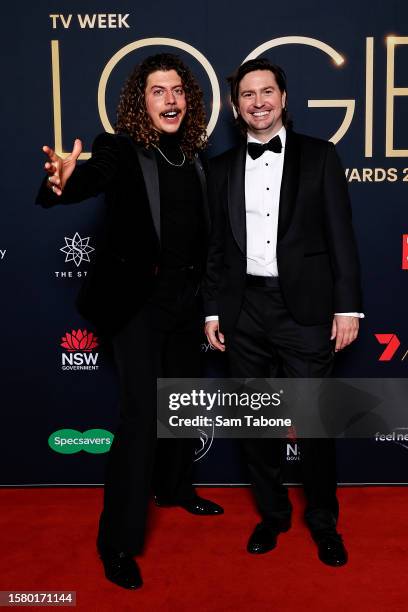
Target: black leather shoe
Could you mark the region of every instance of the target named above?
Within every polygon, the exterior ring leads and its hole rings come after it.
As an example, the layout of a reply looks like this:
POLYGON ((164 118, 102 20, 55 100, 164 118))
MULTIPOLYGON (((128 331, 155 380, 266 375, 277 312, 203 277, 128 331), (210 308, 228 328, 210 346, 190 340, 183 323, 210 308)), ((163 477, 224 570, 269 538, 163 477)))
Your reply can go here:
POLYGON ((271 551, 276 547, 278 534, 289 530, 290 525, 285 526, 278 528, 269 525, 262 521, 261 523, 257 524, 248 541, 247 547, 247 551, 252 554, 262 554, 271 551))
POLYGON ((139 568, 136 562, 129 553, 122 552, 112 552, 108 553, 100 553, 100 557, 104 566, 105 574, 106 578, 115 584, 123 588, 130 589, 137 589, 142 587, 143 583, 139 568))
POLYGON ((312 535, 318 547, 318 555, 320 560, 329 566, 338 567, 345 565, 348 560, 348 554, 343 543, 341 535, 334 529, 324 530, 320 532, 314 532, 312 535))
POLYGON ((224 513, 224 509, 219 505, 209 500, 202 498, 196 495, 193 499, 187 502, 180 503, 180 506, 188 512, 195 515, 219 515, 224 513))
POLYGON ((198 515, 219 515, 225 513, 222 507, 214 502, 200 497, 199 496, 195 496, 190 500, 184 502, 172 503, 167 503, 159 497, 155 496, 155 501, 156 505, 161 507, 170 506, 177 506, 181 507, 191 514, 198 515))

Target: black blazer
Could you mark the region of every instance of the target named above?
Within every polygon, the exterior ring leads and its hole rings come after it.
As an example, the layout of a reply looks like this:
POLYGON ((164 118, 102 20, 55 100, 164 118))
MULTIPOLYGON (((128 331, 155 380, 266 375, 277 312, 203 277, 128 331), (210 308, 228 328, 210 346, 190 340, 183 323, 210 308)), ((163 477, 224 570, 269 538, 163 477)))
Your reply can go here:
MULTIPOLYGON (((332 143, 288 131, 280 196, 277 247, 277 259, 281 289, 288 309, 295 320, 304 325, 322 324, 330 321, 335 312, 361 312, 361 299, 359 261, 351 220, 351 208, 343 169, 332 143)), ((244 294, 246 271, 246 239, 245 176, 246 142, 210 161, 210 205, 212 209, 213 222, 206 276, 203 286, 205 315, 220 315, 220 330, 228 332, 233 328, 239 314, 244 294)))
MULTIPOLYGON (((67 182, 62 195, 58 197, 48 187, 44 179, 35 202, 46 208, 59 204, 69 204, 78 202, 104 192, 107 204, 107 215, 106 234, 102 248, 97 250, 95 261, 82 286, 77 303, 80 313, 96 325, 99 331, 113 333, 123 327, 150 296, 160 257, 160 201, 158 168, 153 150, 137 145, 128 135, 103 133, 97 136, 92 146, 92 158, 77 166, 67 182)), ((209 219, 206 178, 201 159, 197 156, 194 161, 202 189, 205 222, 209 232, 209 219)))

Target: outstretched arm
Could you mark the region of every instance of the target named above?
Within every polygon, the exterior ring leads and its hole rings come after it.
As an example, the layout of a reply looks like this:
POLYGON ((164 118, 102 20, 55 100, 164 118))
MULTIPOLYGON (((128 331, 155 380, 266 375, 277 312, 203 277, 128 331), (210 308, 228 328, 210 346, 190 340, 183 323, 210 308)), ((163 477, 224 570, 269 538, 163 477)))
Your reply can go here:
POLYGON ((67 158, 63 159, 59 156, 50 147, 44 146, 43 150, 48 158, 45 164, 45 169, 48 176, 43 182, 36 199, 36 203, 46 208, 59 204, 67 204, 76 203, 104 192, 116 177, 121 168, 120 157, 120 152, 116 135, 103 133, 96 137, 92 146, 92 157, 80 165, 76 163, 82 147, 81 141, 77 139, 74 144, 73 150, 67 158))

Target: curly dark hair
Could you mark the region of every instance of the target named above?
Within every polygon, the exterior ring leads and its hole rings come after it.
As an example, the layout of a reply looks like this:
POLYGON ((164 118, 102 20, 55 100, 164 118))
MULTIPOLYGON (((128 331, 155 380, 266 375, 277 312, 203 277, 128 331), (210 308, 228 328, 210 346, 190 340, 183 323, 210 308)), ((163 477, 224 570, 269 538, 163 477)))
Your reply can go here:
POLYGON ((181 78, 186 97, 187 111, 180 129, 180 144, 186 156, 190 159, 194 157, 197 151, 203 149, 207 145, 206 118, 202 92, 190 69, 185 65, 176 54, 162 53, 148 57, 134 68, 126 82, 121 93, 117 111, 117 120, 115 126, 115 132, 124 132, 130 135, 134 140, 147 148, 159 142, 159 132, 155 130, 146 109, 145 98, 145 90, 148 76, 155 71, 166 71, 175 70, 181 78))

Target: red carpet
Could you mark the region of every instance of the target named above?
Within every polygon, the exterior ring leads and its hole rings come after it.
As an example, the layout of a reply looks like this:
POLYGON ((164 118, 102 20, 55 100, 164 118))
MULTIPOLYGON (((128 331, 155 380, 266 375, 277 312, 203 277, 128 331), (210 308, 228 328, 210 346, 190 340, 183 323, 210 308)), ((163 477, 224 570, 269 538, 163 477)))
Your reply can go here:
POLYGON ((339 491, 342 514, 339 527, 349 551, 349 564, 342 568, 325 567, 317 558, 316 548, 302 522, 302 498, 300 489, 291 489, 291 498, 294 504, 293 528, 280 536, 277 549, 263 556, 251 556, 245 552, 246 541, 257 519, 249 489, 202 489, 201 494, 223 505, 226 512, 222 517, 193 517, 181 509, 152 509, 146 553, 139 559, 145 584, 141 591, 127 592, 104 580, 102 567, 95 553, 96 524, 103 492, 99 489, 0 489, 1 516, 0 520, 1 542, 0 590, 75 590, 77 594, 77 609, 89 612, 112 611, 208 612, 213 611, 331 611, 394 612, 407 610, 408 539, 407 534, 408 490, 404 488, 347 488, 339 491))

